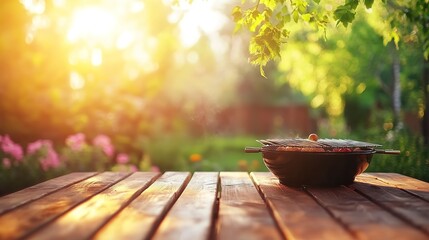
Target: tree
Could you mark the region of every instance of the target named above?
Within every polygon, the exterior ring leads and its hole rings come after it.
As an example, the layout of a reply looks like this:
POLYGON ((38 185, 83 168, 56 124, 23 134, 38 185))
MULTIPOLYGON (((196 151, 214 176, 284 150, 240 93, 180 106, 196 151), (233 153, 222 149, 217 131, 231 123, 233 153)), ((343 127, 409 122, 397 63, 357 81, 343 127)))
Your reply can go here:
MULTIPOLYGON (((375 0, 346 0, 342 5, 332 1, 308 0, 258 0, 250 7, 245 6, 245 3, 232 9, 232 14, 236 23, 236 31, 244 27, 254 34, 249 43, 250 63, 260 66, 261 75, 265 76, 263 68, 268 62, 281 56, 281 48, 287 41, 290 35, 291 25, 302 23, 312 26, 326 38, 327 25, 335 23, 346 27, 354 21, 358 6, 363 3, 367 9, 371 9, 375 0)), ((383 31, 386 44, 392 41, 398 46, 399 40, 410 41, 416 41, 421 46, 425 63, 422 76, 423 101, 422 108, 422 133, 425 144, 429 145, 429 32, 429 5, 426 0, 398 1, 383 1, 388 22, 383 31)), ((396 61, 396 74, 399 69, 396 61)), ((396 102, 395 108, 399 106, 396 102)))

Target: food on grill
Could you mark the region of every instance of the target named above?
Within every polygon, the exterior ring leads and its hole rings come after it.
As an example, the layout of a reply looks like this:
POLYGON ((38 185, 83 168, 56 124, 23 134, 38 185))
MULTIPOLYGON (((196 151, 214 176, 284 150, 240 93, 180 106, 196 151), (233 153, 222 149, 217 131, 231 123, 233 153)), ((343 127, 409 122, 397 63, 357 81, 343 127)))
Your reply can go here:
POLYGON ((309 140, 316 141, 318 140, 318 135, 313 133, 309 135, 308 138, 309 140))

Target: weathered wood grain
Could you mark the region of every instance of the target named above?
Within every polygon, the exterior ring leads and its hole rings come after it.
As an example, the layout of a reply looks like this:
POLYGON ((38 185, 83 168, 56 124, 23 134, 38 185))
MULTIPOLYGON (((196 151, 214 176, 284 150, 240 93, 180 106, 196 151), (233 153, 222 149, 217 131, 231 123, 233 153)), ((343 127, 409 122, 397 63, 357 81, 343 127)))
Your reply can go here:
POLYGON ((75 183, 84 180, 98 173, 84 172, 72 173, 56 178, 46 181, 22 190, 2 197, 0 199, 0 215, 17 207, 37 199, 63 188, 75 183))
POLYGON ((94 238, 103 240, 108 239, 125 239, 129 240, 136 239, 150 239, 160 222, 181 193, 185 187, 190 178, 190 173, 184 172, 166 172, 159 178, 148 188, 140 195, 136 198, 98 232, 94 238))
POLYGON ((308 188, 307 191, 339 221, 353 233, 357 238, 362 239, 427 239, 427 237, 421 232, 402 221, 368 199, 351 189, 344 186, 333 188, 308 188))
POLYGON ((429 239, 429 183, 398 174, 386 173, 371 173, 361 174, 352 185, 333 188, 313 188, 297 189, 281 185, 271 173, 259 173, 229 172, 216 173, 202 172, 195 173, 191 180, 191 173, 177 172, 168 172, 157 179, 153 173, 117 173, 108 172, 94 175, 98 173, 75 173, 45 182, 4 197, 0 198, 0 239, 106 239, 291 239, 346 239, 350 238, 365 239, 429 239))
POLYGON ((123 207, 127 205, 134 197, 139 194, 151 184, 159 174, 147 172, 137 172, 108 188, 60 217, 41 230, 36 232, 29 237, 29 239, 60 239, 64 240, 87 239, 96 233, 99 228, 117 212, 123 207))
POLYGON ((219 201, 219 212, 217 230, 217 235, 218 239, 247 239, 283 239, 278 228, 270 214, 268 209, 258 192, 248 174, 244 172, 220 172, 221 190, 221 197, 219 201))
POLYGON ((267 172, 265 173, 251 173, 251 175, 264 197, 267 204, 271 209, 278 224, 286 239, 315 239, 319 240, 326 239, 353 239, 352 235, 338 222, 328 214, 328 212, 316 202, 313 198, 300 188, 291 188, 280 184, 278 180, 273 174, 267 172))
POLYGON ((16 239, 24 236, 32 232, 39 227, 47 223, 84 201, 118 181, 128 174, 122 173, 118 174, 118 173, 107 172, 92 177, 55 192, 44 197, 33 201, 29 203, 6 213, 0 216, 0 239, 16 239))
POLYGON ((158 229, 154 236, 154 239, 160 239, 164 240, 168 239, 175 240, 181 239, 186 240, 190 239, 194 240, 203 239, 209 239, 211 234, 215 207, 217 197, 218 173, 210 172, 196 172, 193 175, 191 180, 184 191, 169 212, 158 229))
POLYGON ((366 173, 361 176, 366 176, 373 177, 377 179, 390 185, 392 185, 402 189, 415 195, 429 202, 429 183, 416 179, 410 177, 395 173, 366 173))
POLYGON ((375 202, 391 212, 418 227, 427 233, 429 238, 429 203, 400 189, 367 175, 357 176, 355 184, 351 185, 360 192, 375 202))

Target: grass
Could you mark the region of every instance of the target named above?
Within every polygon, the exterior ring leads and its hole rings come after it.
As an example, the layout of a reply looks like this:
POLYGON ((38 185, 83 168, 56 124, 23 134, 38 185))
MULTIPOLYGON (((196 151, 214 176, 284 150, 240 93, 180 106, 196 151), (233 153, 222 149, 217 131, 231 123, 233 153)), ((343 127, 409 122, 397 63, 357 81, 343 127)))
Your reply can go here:
POLYGON ((429 150, 423 144, 421 138, 403 133, 398 133, 392 140, 384 142, 385 148, 399 149, 402 153, 398 156, 384 155, 378 155, 374 156, 370 165, 367 171, 370 172, 394 172, 399 173, 419 179, 429 182, 429 150))
POLYGON ((192 154, 200 154, 202 158, 200 162, 190 162, 190 166, 192 170, 215 171, 267 171, 264 165, 260 154, 251 154, 243 152, 246 146, 257 146, 260 144, 256 142, 254 137, 231 137, 211 136, 206 138, 191 140, 191 142, 184 147, 184 155, 188 156, 192 154))

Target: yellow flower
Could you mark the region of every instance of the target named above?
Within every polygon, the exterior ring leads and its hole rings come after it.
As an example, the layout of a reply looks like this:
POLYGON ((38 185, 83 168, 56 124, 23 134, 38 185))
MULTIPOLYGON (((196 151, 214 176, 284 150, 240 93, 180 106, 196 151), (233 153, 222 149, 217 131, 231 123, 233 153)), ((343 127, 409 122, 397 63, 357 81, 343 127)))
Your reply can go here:
POLYGON ((189 158, 190 161, 193 162, 198 162, 202 160, 202 155, 197 153, 193 153, 195 154, 191 154, 189 158))
POLYGON ((244 171, 248 171, 248 162, 245 160, 239 160, 238 162, 238 166, 239 170, 244 171))
POLYGON ((258 170, 260 166, 260 162, 257 160, 252 160, 251 167, 251 168, 253 171, 257 171, 258 170))

